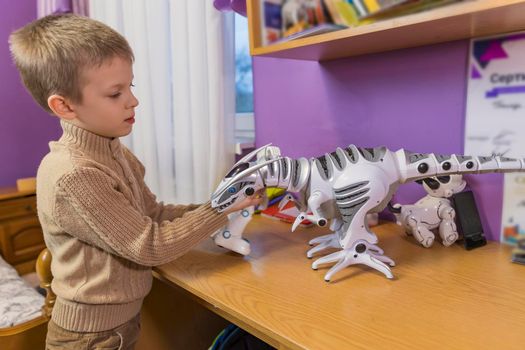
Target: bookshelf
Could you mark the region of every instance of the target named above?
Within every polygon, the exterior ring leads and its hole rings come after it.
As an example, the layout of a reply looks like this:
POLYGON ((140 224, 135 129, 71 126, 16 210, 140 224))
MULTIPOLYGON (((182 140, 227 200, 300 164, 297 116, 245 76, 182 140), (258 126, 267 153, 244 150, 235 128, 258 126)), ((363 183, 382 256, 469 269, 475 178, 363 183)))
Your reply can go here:
POLYGON ((366 54, 439 43, 456 40, 497 34, 521 30, 525 30, 525 0, 467 0, 423 12, 390 19, 358 27, 345 29, 315 36, 265 46, 261 46, 260 26, 261 22, 260 9, 260 0, 247 0, 247 8, 250 36, 250 51, 252 56, 259 56, 318 61, 323 61, 366 54))

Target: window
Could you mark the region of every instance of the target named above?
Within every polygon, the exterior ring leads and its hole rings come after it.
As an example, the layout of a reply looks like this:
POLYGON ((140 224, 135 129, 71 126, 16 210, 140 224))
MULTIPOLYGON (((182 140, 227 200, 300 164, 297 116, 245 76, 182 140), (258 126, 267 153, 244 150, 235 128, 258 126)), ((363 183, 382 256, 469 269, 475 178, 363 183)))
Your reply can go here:
POLYGON ((255 135, 254 129, 253 104, 253 88, 252 65, 252 59, 249 53, 248 20, 244 17, 235 13, 235 53, 236 73, 235 77, 236 89, 236 113, 235 130, 236 140, 239 145, 238 152, 245 148, 249 148, 253 147, 255 135))

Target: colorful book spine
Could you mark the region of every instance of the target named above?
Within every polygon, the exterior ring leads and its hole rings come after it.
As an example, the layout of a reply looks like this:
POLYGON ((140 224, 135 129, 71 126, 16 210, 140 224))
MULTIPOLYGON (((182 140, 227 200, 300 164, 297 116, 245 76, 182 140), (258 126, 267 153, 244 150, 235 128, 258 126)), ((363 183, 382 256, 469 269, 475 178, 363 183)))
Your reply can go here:
POLYGON ((281 37, 282 18, 281 13, 283 1, 281 0, 261 0, 260 4, 261 18, 261 37, 263 46, 265 46, 280 39, 281 37))
POLYGON ((357 12, 358 16, 361 17, 367 16, 369 14, 368 10, 362 0, 347 0, 348 3, 354 7, 357 12))
POLYGON ((381 7, 377 0, 364 0, 364 3, 369 13, 372 13, 377 12, 381 10, 381 7))
POLYGON ((323 0, 324 5, 327 10, 327 11, 330 16, 333 23, 339 25, 346 25, 346 24, 344 20, 341 16, 335 5, 335 2, 339 0, 323 0))
POLYGON ((338 0, 335 4, 337 9, 344 21, 346 25, 351 27, 353 26, 357 26, 359 23, 359 17, 353 6, 346 0, 338 0))

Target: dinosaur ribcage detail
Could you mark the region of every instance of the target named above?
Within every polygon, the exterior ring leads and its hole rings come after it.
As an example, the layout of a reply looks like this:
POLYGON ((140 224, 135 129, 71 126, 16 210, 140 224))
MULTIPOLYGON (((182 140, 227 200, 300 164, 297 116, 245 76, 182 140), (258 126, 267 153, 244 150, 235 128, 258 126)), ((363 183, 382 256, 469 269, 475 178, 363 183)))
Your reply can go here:
POLYGON ((369 200, 369 196, 365 196, 369 191, 368 185, 370 181, 362 181, 364 182, 355 183, 338 189, 334 189, 336 204, 340 212, 344 224, 341 230, 339 230, 339 235, 341 240, 345 238, 347 232, 350 225, 356 214, 365 203, 369 200))
POLYGON ((345 152, 351 163, 357 163, 357 162, 359 158, 359 154, 356 146, 352 145, 344 149, 345 152))
POLYGON ((345 158, 340 155, 337 151, 330 153, 329 155, 333 163, 337 169, 341 171, 345 167, 346 163, 345 158))
POLYGON ((371 162, 376 162, 381 161, 387 150, 385 147, 376 147, 374 148, 358 148, 359 153, 368 161, 371 162))
POLYGON ((354 164, 358 162, 361 157, 370 162, 377 162, 382 161, 384 156, 387 151, 386 147, 365 148, 361 147, 357 147, 354 145, 349 145, 344 151, 349 161, 354 164))
POLYGON ((288 164, 287 162, 283 157, 280 161, 280 165, 282 173, 282 178, 287 178, 288 176, 288 164))
POLYGON ((315 164, 316 164, 320 174, 324 180, 326 180, 330 179, 333 175, 333 169, 330 163, 330 166, 326 157, 327 156, 323 156, 316 158, 315 164))
POLYGON ((292 159, 291 162, 291 170, 290 168, 291 174, 291 181, 294 187, 298 186, 301 176, 301 168, 300 164, 298 160, 292 159))
POLYGON ((351 145, 344 149, 339 148, 335 151, 313 159, 318 169, 318 172, 325 181, 333 178, 335 170, 342 171, 350 164, 357 164, 361 158, 369 162, 381 162, 387 150, 385 147, 367 148, 359 148, 354 145, 351 145))

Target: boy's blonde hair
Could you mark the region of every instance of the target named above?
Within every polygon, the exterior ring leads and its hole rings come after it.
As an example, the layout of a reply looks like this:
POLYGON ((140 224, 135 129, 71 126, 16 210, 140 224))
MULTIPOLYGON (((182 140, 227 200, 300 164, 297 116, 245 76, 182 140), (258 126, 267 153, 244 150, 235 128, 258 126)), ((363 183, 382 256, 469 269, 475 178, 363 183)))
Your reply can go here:
POLYGON ((134 58, 133 52, 125 38, 114 30, 101 22, 81 16, 69 14, 65 15, 52 15, 44 17, 28 24, 12 33, 9 38, 10 50, 23 82, 26 87, 38 104, 48 112, 53 113, 47 103, 48 97, 55 94, 67 97, 77 104, 82 102, 81 92, 82 88, 81 73, 83 69, 99 66, 108 59, 118 56, 133 62, 134 58))

